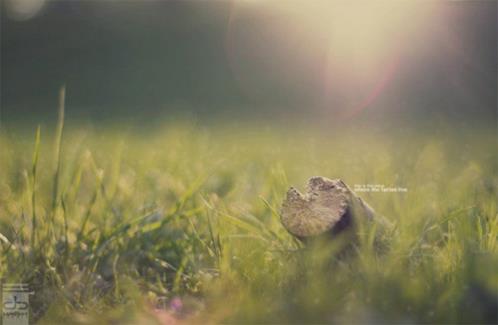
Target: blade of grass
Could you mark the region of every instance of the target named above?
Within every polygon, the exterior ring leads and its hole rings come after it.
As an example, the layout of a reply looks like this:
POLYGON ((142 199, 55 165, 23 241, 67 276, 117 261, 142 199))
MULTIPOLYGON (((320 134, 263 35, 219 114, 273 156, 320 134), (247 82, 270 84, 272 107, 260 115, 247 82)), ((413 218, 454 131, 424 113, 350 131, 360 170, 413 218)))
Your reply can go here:
POLYGON ((36 234, 37 226, 36 203, 36 180, 38 161, 39 157, 40 141, 40 125, 37 128, 35 139, 35 144, 33 156, 32 169, 32 180, 31 184, 32 184, 31 198, 32 212, 32 224, 31 243, 33 251, 36 245, 36 234))
POLYGON ((54 158, 55 164, 53 180, 52 207, 52 221, 54 221, 56 210, 58 206, 59 198, 59 183, 61 168, 62 139, 63 135, 64 123, 65 101, 66 86, 64 84, 60 89, 59 96, 58 119, 55 138, 54 153, 54 158))
POLYGON ((63 212, 64 228, 64 243, 65 247, 64 256, 65 261, 67 261, 69 254, 68 232, 67 212, 67 209, 65 201, 63 197, 61 199, 61 203, 63 212))

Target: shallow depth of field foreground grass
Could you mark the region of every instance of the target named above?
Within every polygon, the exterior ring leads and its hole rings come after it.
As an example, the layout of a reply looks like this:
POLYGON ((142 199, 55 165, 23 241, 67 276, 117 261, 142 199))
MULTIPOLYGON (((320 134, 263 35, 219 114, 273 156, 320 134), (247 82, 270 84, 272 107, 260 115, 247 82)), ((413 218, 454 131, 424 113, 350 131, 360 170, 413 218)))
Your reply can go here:
POLYGON ((434 130, 417 132, 358 130, 315 131, 311 129, 284 127, 265 128, 257 125, 240 127, 205 127, 178 123, 164 126, 160 131, 139 131, 65 128, 60 155, 54 148, 54 137, 50 127, 42 128, 37 145, 36 132, 4 131, 0 138, 0 275, 6 283, 28 282, 36 293, 31 297, 32 319, 46 324, 76 322, 92 324, 97 322, 142 323, 285 323, 491 323, 496 321, 498 292, 498 222, 496 204, 496 139, 493 130, 434 130), (358 247, 355 256, 345 259, 333 259, 338 245, 332 243, 321 249, 310 249, 288 234, 279 221, 280 205, 287 189, 292 185, 302 189, 307 179, 315 175, 342 179, 349 184, 378 184, 408 188, 406 193, 359 193, 377 212, 392 221, 396 228, 390 239, 388 252, 379 257, 366 240, 358 247))

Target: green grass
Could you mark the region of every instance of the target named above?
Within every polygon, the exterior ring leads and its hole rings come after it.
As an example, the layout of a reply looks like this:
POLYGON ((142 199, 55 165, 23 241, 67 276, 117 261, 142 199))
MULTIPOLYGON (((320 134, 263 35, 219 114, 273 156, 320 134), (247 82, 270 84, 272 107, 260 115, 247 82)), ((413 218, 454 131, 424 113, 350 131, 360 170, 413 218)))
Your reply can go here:
POLYGON ((496 321, 498 292, 498 223, 496 204, 496 141, 493 131, 471 130, 416 132, 342 128, 331 131, 276 125, 268 129, 255 123, 237 127, 220 125, 207 127, 177 122, 154 131, 67 127, 59 124, 54 135, 46 126, 40 132, 3 131, 0 136, 0 276, 6 282, 28 282, 36 293, 31 297, 32 318, 42 323, 166 323, 173 318, 196 323, 397 323, 491 323, 496 321), (280 204, 289 186, 303 187, 307 179, 315 175, 342 179, 349 184, 379 184, 407 187, 408 193, 360 193, 376 211, 395 223, 396 230, 389 239, 389 250, 379 257, 368 244, 359 246, 354 257, 346 259, 334 258, 338 246, 333 243, 322 249, 307 248, 287 233, 279 221, 280 204))

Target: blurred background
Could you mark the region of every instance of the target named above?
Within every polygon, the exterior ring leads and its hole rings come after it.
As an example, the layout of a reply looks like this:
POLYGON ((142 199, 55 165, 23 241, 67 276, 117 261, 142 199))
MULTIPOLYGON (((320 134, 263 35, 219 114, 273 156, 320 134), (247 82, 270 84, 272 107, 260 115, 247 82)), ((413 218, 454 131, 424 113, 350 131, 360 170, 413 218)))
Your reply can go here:
POLYGON ((55 119, 58 89, 63 83, 67 85, 66 115, 70 120, 81 121, 131 120, 141 122, 178 116, 192 116, 199 119, 232 119, 315 120, 330 124, 361 120, 410 124, 414 121, 450 120, 460 125, 494 125, 496 121, 497 69, 497 1, 402 1, 398 2, 298 1, 77 1, 9 0, 3 2, 1 17, 1 119, 3 124, 25 121, 50 121, 55 119))

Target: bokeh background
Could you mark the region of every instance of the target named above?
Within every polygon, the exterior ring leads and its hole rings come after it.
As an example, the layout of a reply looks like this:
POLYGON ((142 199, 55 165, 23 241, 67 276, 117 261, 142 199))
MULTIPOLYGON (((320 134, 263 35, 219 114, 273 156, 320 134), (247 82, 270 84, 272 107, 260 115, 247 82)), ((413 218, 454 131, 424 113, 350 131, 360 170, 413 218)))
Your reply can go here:
POLYGON ((213 1, 62 1, 16 0, 4 2, 1 19, 1 117, 4 124, 16 121, 51 121, 56 114, 58 88, 65 83, 67 87, 66 118, 97 122, 108 120, 132 120, 144 122, 181 115, 208 118, 316 119, 326 123, 342 123, 346 120, 393 121, 410 124, 417 120, 452 120, 460 125, 496 123, 497 64, 497 1, 344 2, 338 1, 213 1))

